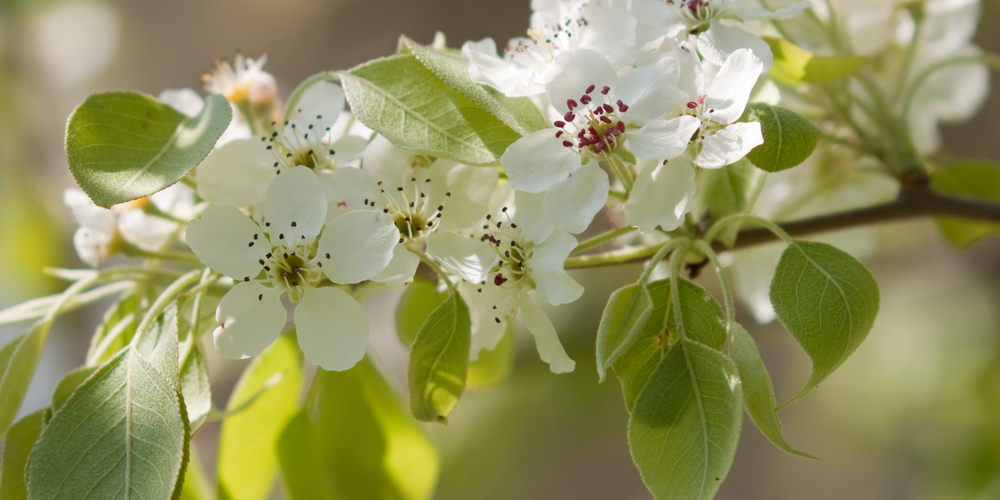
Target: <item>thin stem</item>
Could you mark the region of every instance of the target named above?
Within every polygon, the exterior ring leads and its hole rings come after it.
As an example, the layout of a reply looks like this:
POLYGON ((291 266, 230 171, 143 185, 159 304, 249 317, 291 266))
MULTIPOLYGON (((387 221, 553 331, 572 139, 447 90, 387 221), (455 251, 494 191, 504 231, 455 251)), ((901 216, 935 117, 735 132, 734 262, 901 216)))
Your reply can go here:
POLYGON ((52 322, 70 300, 98 279, 98 273, 95 272, 93 275, 82 279, 69 286, 59 297, 46 313, 41 322, 46 323, 52 322))
POLYGON ((684 237, 674 238, 666 242, 662 246, 647 264, 642 274, 637 282, 639 284, 643 284, 647 283, 655 267, 673 250, 679 247, 686 247, 691 245, 691 239, 684 237))
POLYGON ((678 340, 684 339, 685 335, 681 306, 680 307, 679 282, 679 278, 684 261, 685 252, 679 251, 672 254, 670 262, 670 277, 669 277, 671 293, 671 299, 675 321, 676 328, 678 333, 678 340))
POLYGON ((623 184, 626 190, 626 195, 632 191, 634 184, 634 180, 629 170, 622 160, 616 156, 609 156, 607 161, 612 170, 623 184))
POLYGON ((163 252, 145 250, 134 245, 128 244, 122 245, 122 253, 129 257, 133 257, 162 260, 191 263, 196 264, 201 264, 200 260, 194 254, 188 253, 171 252, 161 251, 163 252))
POLYGON ((704 254, 712 262, 717 274, 723 294, 727 317, 727 331, 736 321, 736 315, 735 304, 732 291, 723 267, 716 253, 709 244, 703 240, 699 240, 694 243, 695 249, 704 254))
POLYGON ((438 274, 448 287, 451 293, 458 293, 455 286, 448 277, 444 270, 430 257, 421 251, 406 247, 406 249, 418 257, 422 261, 438 274))
POLYGON ((896 104, 902 96, 905 85, 911 70, 913 61, 916 53, 923 24, 923 16, 920 16, 915 19, 913 32, 905 54, 902 67, 899 73, 897 82, 892 97, 892 103, 896 104))
POLYGON ((766 228, 783 240, 789 243, 794 242, 794 239, 785 231, 774 222, 758 216, 750 214, 734 214, 722 218, 711 227, 706 234, 704 240, 709 242, 713 241, 717 235, 731 223, 748 221, 756 223, 766 228))
POLYGON ((655 254, 659 249, 661 245, 652 245, 636 248, 629 248, 594 254, 572 256, 567 259, 564 265, 564 269, 571 269, 595 267, 599 267, 640 261, 655 254))
POLYGON ((628 234, 636 230, 637 228, 630 226, 614 229, 605 232, 583 241, 572 251, 570 255, 577 254, 589 249, 600 246, 626 234, 628 234))
POLYGON ((822 139, 832 143, 849 148, 860 153, 877 157, 878 153, 872 150, 868 147, 845 138, 823 132, 820 133, 821 140, 822 139))
MULTIPOLYGON (((147 275, 150 277, 167 277, 172 279, 183 274, 176 270, 125 266, 121 267, 109 268, 102 270, 98 273, 98 281, 116 281, 125 277, 140 276, 147 275)), ((76 281, 85 278, 95 271, 91 270, 52 268, 46 267, 42 269, 44 273, 57 278, 72 281, 76 281)))
POLYGON ((185 288, 198 280, 199 276, 203 271, 199 269, 195 269, 183 275, 167 287, 157 298, 149 308, 136 330, 136 335, 142 334, 154 320, 181 292, 185 288))

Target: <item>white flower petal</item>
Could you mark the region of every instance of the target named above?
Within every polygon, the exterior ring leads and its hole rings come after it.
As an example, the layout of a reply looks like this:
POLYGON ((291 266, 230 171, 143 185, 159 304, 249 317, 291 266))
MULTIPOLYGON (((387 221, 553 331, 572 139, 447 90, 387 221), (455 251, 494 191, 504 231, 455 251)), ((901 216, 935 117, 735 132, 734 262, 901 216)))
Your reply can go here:
POLYGON ((630 107, 625 114, 625 121, 630 124, 641 126, 660 120, 669 115, 675 103, 686 101, 688 95, 676 86, 680 72, 675 60, 665 59, 655 64, 630 70, 623 75, 616 86, 612 87, 613 101, 620 100, 630 107))
POLYGON ((327 201, 319 181, 313 170, 306 167, 285 168, 272 182, 265 197, 265 221, 269 224, 268 231, 274 244, 282 244, 289 248, 302 244, 308 244, 320 233, 327 216, 327 201))
POLYGON ((364 170, 348 166, 341 166, 330 172, 318 172, 317 176, 325 196, 327 204, 327 213, 325 223, 328 224, 341 215, 350 211, 367 209, 374 210, 370 203, 376 202, 377 194, 374 183, 364 170), (370 204, 366 206, 366 200, 370 204))
POLYGON ((696 165, 703 168, 719 168, 734 163, 748 154, 751 150, 764 143, 759 122, 742 122, 732 124, 702 140, 702 150, 693 161, 696 165))
POLYGON ((364 357, 369 336, 369 323, 364 309, 353 297, 338 288, 325 287, 307 289, 293 312, 299 346, 309 362, 329 371, 341 371, 349 369, 364 357))
POLYGON ((537 193, 548 190, 554 184, 566 178, 582 165, 581 157, 571 149, 564 146, 563 139, 555 137, 556 129, 544 129, 522 137, 508 147, 500 159, 512 189, 532 193, 537 193))
POLYGON ((464 43, 462 47, 462 55, 469 60, 469 72, 471 79, 475 82, 493 87, 509 97, 520 97, 536 95, 544 92, 546 88, 539 82, 535 71, 531 68, 521 66, 497 56, 497 47, 492 38, 487 38, 480 41, 469 41, 464 43))
POLYGON ((593 220, 594 216, 598 213, 607 201, 609 188, 609 180, 607 175, 594 161, 590 164, 577 170, 568 178, 553 185, 546 195, 543 203, 546 216, 559 228, 565 231, 576 234, 582 232, 587 229, 593 220))
POLYGON ((696 168, 684 157, 672 159, 665 166, 660 162, 651 162, 642 169, 636 180, 634 187, 625 206, 625 213, 629 223, 645 234, 653 232, 658 225, 665 231, 673 231, 683 222, 686 214, 691 210, 696 187, 694 181, 696 168))
POLYGON ((644 158, 662 160, 675 158, 685 151, 692 136, 701 127, 701 121, 693 116, 685 115, 674 119, 653 122, 637 130, 627 132, 627 138, 630 151, 638 158, 644 158))
POLYGON ((238 207, 254 204, 263 201, 268 188, 278 169, 272 167, 275 160, 258 139, 237 139, 213 150, 197 168, 198 194, 203 198, 213 203, 238 207))
POLYGON ((615 86, 618 80, 615 70, 607 59, 599 53, 588 49, 578 49, 559 54, 543 73, 542 77, 545 84, 546 91, 554 107, 562 114, 568 112, 567 102, 571 99, 578 103, 589 86, 593 85, 598 90, 606 86, 615 86))
POLYGON ((370 279, 386 268, 392 258, 393 250, 398 243, 399 232, 390 216, 374 210, 359 210, 343 214, 327 226, 320 239, 316 257, 322 264, 323 273, 334 282, 340 284, 352 284, 370 279))
POLYGON ((320 81, 307 88, 296 105, 296 110, 289 119, 289 124, 286 128, 286 134, 293 123, 301 134, 308 132, 308 125, 313 124, 315 129, 323 130, 327 127, 334 124, 344 108, 345 100, 345 93, 338 85, 325 81, 320 81))
POLYGON ((95 234, 99 234, 110 241, 116 231, 116 219, 114 213, 110 210, 96 205, 91 200, 81 189, 69 188, 64 191, 64 202, 70 210, 74 218, 81 227, 85 227, 95 234))
POLYGON ((200 96, 193 90, 188 87, 183 89, 166 89, 161 92, 157 98, 157 100, 173 108, 189 117, 194 117, 201 113, 204 106, 204 102, 200 96))
POLYGON ((234 207, 224 206, 207 208, 200 218, 189 223, 186 234, 187 242, 198 258, 209 267, 238 281, 256 277, 262 268, 259 259, 264 258, 265 254, 271 250, 269 242, 258 226, 249 218, 234 207))
POLYGON ((394 185, 402 181, 406 173, 412 169, 419 154, 415 151, 402 149, 396 146, 383 136, 376 136, 368 146, 363 155, 363 168, 375 179, 394 185))
POLYGON ((558 305, 574 301, 580 297, 584 290, 581 285, 568 276, 564 268, 565 262, 570 253, 578 244, 575 238, 563 231, 555 231, 547 240, 540 245, 534 247, 531 256, 527 259, 526 266, 535 284, 536 289, 541 296, 552 305, 558 305))
POLYGON ((257 355, 274 342, 281 332, 287 320, 287 312, 280 299, 280 292, 274 288, 268 288, 255 281, 251 282, 239 283, 222 298, 216 312, 216 320, 220 326, 214 331, 214 345, 223 356, 234 359, 240 359, 257 355))
POLYGON ((332 157, 335 161, 342 162, 347 162, 361 158, 366 150, 369 141, 364 138, 353 135, 346 135, 329 144, 329 149, 335 150, 332 157))
POLYGON ((114 234, 110 235, 103 233, 95 232, 85 226, 80 226, 74 234, 73 240, 74 247, 81 261, 85 262, 92 267, 98 267, 109 255, 109 246, 113 239, 114 234))
POLYGON ((774 19, 782 19, 794 16, 809 8, 812 4, 809 0, 802 0, 802 1, 788 7, 780 8, 773 11, 760 7, 744 7, 731 9, 730 13, 743 21, 750 21, 774 19))
POLYGON ((427 246, 426 252, 440 261, 447 270, 472 283, 480 283, 498 258, 496 252, 486 243, 477 238, 459 236, 458 234, 446 232, 434 234, 426 239, 427 246))
POLYGON ((525 320, 528 329, 535 339, 537 349, 542 360, 549 364, 552 373, 563 373, 572 372, 575 368, 575 363, 566 353, 551 322, 525 293, 518 297, 518 306, 525 320))
POLYGON ((195 193, 192 188, 182 183, 177 183, 173 185, 149 196, 149 200, 157 209, 174 217, 184 220, 191 220, 198 212, 198 207, 195 201, 195 193))
POLYGON ((736 51, 742 48, 750 49, 763 63, 763 71, 768 71, 772 64, 773 56, 769 45, 757 35, 751 34, 739 27, 725 25, 719 22, 712 22, 709 29, 698 35, 698 48, 707 61, 719 66, 723 65, 728 57, 736 51))
POLYGON ((370 280, 383 283, 388 285, 392 288, 402 290, 407 284, 411 282, 420 262, 418 257, 406 249, 405 245, 399 244, 392 249, 392 257, 387 266, 370 280))
POLYGON ((439 158, 430 167, 428 176, 431 180, 430 199, 435 202, 442 200, 446 202, 439 223, 439 231, 460 231, 468 229, 477 224, 489 211, 489 202, 497 188, 499 180, 497 169, 488 167, 474 167, 439 158), (452 196, 445 196, 446 191, 452 196))
POLYGON ((726 125, 735 121, 742 115, 752 90, 763 68, 763 62, 749 49, 738 49, 727 57, 724 63, 708 88, 705 106, 715 110, 710 117, 715 122, 726 125))
POLYGON ((126 240, 145 250, 154 251, 161 250, 180 225, 176 223, 159 217, 148 215, 140 209, 126 210, 119 215, 118 222, 119 231, 126 240))
POLYGON ((481 349, 493 350, 506 332, 508 314, 512 314, 516 308, 516 295, 513 288, 506 288, 494 286, 490 283, 484 284, 478 283, 460 282, 458 286, 459 292, 469 307, 472 331, 470 359, 474 360, 478 358, 481 349))
POLYGON ((515 191, 514 198, 515 211, 512 218, 521 230, 521 235, 535 243, 542 243, 556 227, 546 216, 544 210, 544 200, 547 193, 528 193, 521 191, 515 191))

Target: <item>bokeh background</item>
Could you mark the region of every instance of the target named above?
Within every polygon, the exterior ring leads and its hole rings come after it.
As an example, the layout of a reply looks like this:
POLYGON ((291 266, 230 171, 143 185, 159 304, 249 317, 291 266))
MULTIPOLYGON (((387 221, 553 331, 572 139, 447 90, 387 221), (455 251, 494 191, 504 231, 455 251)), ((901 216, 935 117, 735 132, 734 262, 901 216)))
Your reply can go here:
MULTIPOLYGON (((156 94, 165 88, 200 87, 200 76, 216 58, 230 58, 238 50, 251 57, 268 53, 268 67, 286 96, 299 80, 319 71, 345 68, 394 51, 400 33, 429 44, 436 29, 444 31, 452 45, 489 36, 501 42, 524 33, 528 23, 529 1, 441 0, 0 0, 0 308, 58 290, 65 285, 41 273, 42 266, 80 267, 70 242, 75 225, 61 200, 63 188, 73 185, 62 148, 65 119, 89 93, 123 89, 156 94)), ((735 463, 718 499, 1000 499, 1000 242, 987 240, 964 252, 950 248, 939 239, 930 220, 880 226, 878 231, 879 253, 865 261, 881 284, 883 308, 868 339, 845 365, 808 398, 781 412, 790 443, 823 459, 811 461, 785 455, 767 442, 747 417, 735 463)), ((588 289, 579 303, 551 312, 578 370, 570 375, 551 375, 522 331, 514 377, 500 389, 467 393, 446 427, 433 426, 443 454, 443 471, 436 499, 649 499, 629 456, 626 440, 627 416, 616 379, 598 385, 593 358, 593 338, 606 295, 640 273, 636 267, 572 273, 588 289)), ((99 307, 71 314, 57 322, 22 413, 46 405, 52 388, 65 372, 82 363, 87 343, 101 312, 99 307)), ((809 361, 778 324, 756 325, 747 314, 739 317, 756 338, 782 401, 795 392, 808 376, 809 361)), ((1000 160, 1000 87, 996 88, 980 114, 967 124, 945 127, 946 147, 939 156, 1000 160)), ((383 293, 367 305, 373 316, 373 348, 402 389, 407 355, 395 337, 390 313, 398 296, 383 293)), ((213 356, 211 366, 215 403, 222 408, 242 364, 213 356)), ((984 49, 1000 53, 1000 2, 986 0, 977 40, 984 49)), ((211 470, 219 424, 210 422, 195 439, 202 461, 211 470)), ((23 327, 0 327, 0 342, 5 343, 23 327)), ((715 279, 709 271, 698 282, 717 293, 715 279)))

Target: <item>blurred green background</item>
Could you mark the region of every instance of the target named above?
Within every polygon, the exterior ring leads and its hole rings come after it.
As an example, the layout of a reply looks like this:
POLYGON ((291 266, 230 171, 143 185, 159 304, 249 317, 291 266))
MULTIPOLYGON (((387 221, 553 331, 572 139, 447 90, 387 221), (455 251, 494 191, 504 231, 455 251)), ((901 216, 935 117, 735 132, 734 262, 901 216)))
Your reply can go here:
MULTIPOLYGON (((499 42, 523 34, 530 14, 527 0, 512 2, 441 0, 174 0, 0 0, 0 308, 59 289, 63 285, 41 274, 42 265, 79 267, 70 239, 75 225, 62 202, 62 190, 74 184, 66 167, 62 143, 66 117, 89 93, 125 89, 155 94, 165 88, 200 87, 200 76, 216 58, 231 58, 237 49, 252 58, 267 52, 268 66, 286 95, 300 79, 319 71, 344 68, 393 51, 400 33, 429 44, 436 29, 444 31, 453 46, 490 35, 499 42)), ((882 287, 882 311, 868 340, 844 366, 808 398, 781 412, 790 443, 823 459, 812 461, 786 456, 768 443, 747 418, 734 465, 718 499, 1000 499, 1000 242, 987 240, 962 253, 941 242, 930 220, 886 225, 879 229, 879 253, 866 261, 882 287)), ((581 271, 572 274, 588 288, 580 302, 550 312, 578 369, 570 375, 551 375, 522 331, 514 377, 499 390, 466 393, 447 427, 433 426, 445 457, 438 499, 649 499, 629 456, 626 440, 627 415, 616 380, 598 384, 593 359, 594 331, 608 293, 640 273, 635 265, 626 269, 581 271)), ((89 336, 102 311, 93 307, 58 321, 22 413, 43 406, 61 374, 82 363, 89 336)), ((778 324, 760 326, 742 312, 739 319, 756 338, 782 401, 795 392, 808 376, 809 361, 778 324)), ((940 156, 1000 160, 1000 90, 994 90, 981 113, 968 124, 945 127, 946 145, 940 156)), ((394 308, 397 295, 382 294, 371 301, 374 349, 401 389, 404 385, 406 352, 396 339, 388 309, 394 308)), ((977 42, 987 50, 1000 53, 1000 2, 986 0, 977 42)), ((217 406, 223 406, 242 364, 213 356, 211 366, 217 406)), ((207 468, 213 465, 218 423, 207 424, 195 440, 207 468)), ((707 272, 698 282, 717 293, 715 278, 707 272)), ((0 327, 0 341, 5 343, 20 329, 0 327)))

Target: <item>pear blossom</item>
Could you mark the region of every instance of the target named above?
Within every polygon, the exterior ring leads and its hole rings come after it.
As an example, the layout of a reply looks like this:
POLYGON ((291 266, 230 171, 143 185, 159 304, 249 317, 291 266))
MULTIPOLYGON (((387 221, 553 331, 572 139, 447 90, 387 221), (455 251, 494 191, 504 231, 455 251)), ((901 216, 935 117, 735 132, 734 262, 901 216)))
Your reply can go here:
MULTIPOLYGON (((366 139, 352 135, 337 137, 330 133, 337 122, 345 103, 344 92, 340 87, 328 82, 318 82, 305 91, 290 118, 269 136, 235 140, 219 147, 209 154, 197 169, 198 192, 201 197, 213 203, 238 207, 261 204, 272 180, 284 170, 305 166, 332 177, 330 182, 358 187, 363 184, 363 177, 349 168, 339 169, 340 164, 360 158, 367 144, 366 139)), ((350 210, 364 208, 351 206, 350 210)))
POLYGON ((606 58, 594 51, 580 49, 559 55, 547 72, 546 87, 548 97, 562 116, 553 122, 553 128, 541 130, 525 136, 509 146, 500 159, 513 189, 530 193, 545 193, 543 205, 545 214, 555 226, 571 234, 584 231, 606 201, 610 184, 607 175, 599 166, 600 161, 634 162, 634 158, 671 159, 684 152, 690 138, 702 125, 698 118, 687 113, 670 116, 671 103, 682 101, 687 97, 677 86, 678 68, 674 62, 665 58, 655 64, 626 71, 620 78, 606 58))
POLYGON ((502 207, 501 215, 505 220, 489 217, 484 221, 483 230, 477 233, 481 241, 489 243, 494 255, 489 273, 484 280, 477 282, 462 281, 458 289, 469 305, 473 331, 471 353, 472 359, 476 359, 482 349, 493 349, 503 336, 507 324, 518 312, 522 314, 529 332, 534 336, 540 358, 548 364, 553 373, 572 372, 576 364, 566 353, 550 320, 537 306, 535 296, 552 305, 559 305, 575 301, 583 294, 583 287, 566 273, 564 264, 571 251, 577 246, 576 238, 556 228, 539 244, 526 237, 517 221, 523 208, 518 208, 511 218, 507 218, 508 208, 502 207))
POLYGON ((187 242, 203 264, 239 282, 221 300, 216 315, 219 326, 214 333, 214 344, 221 354, 231 358, 245 358, 258 354, 276 339, 286 323, 287 313, 280 297, 285 296, 295 305, 294 320, 299 344, 307 360, 328 370, 341 371, 351 367, 364 356, 369 334, 369 323, 363 309, 351 295, 334 286, 325 286, 326 280, 341 285, 359 283, 376 275, 388 265, 399 234, 391 218, 378 211, 360 210, 345 213, 324 228, 327 206, 317 175, 309 168, 290 168, 271 182, 266 194, 262 222, 258 223, 233 206, 217 206, 206 209, 200 219, 191 222, 187 230, 187 242))
POLYGON ((587 1, 533 0, 531 5, 533 12, 527 38, 522 37, 511 39, 502 57, 498 56, 496 44, 491 38, 467 42, 462 46, 462 55, 469 60, 469 72, 473 81, 496 88, 509 97, 521 97, 541 94, 546 91, 545 72, 560 54, 577 49, 589 49, 609 57, 616 69, 629 65, 636 52, 636 20, 631 8, 631 0, 591 0, 587 1))
POLYGON ((255 60, 237 53, 231 66, 228 61, 217 61, 214 69, 202 76, 207 92, 220 94, 224 96, 241 110, 246 106, 256 110, 263 108, 271 109, 277 106, 277 85, 274 77, 262 69, 267 59, 266 54, 255 60))
MULTIPOLYGON (((201 113, 204 107, 204 101, 198 93, 188 87, 183 89, 165 89, 158 95, 157 100, 170 106, 189 117, 196 117, 201 113)), ((220 147, 234 140, 248 138, 252 136, 249 126, 241 114, 233 112, 233 118, 227 128, 216 142, 215 147, 220 147)))
POLYGON ((385 270, 372 279, 398 288, 411 281, 419 263, 419 258, 407 249, 426 244, 426 253, 439 261, 450 271, 472 282, 479 282, 491 266, 493 253, 486 243, 458 234, 475 226, 489 210, 489 202, 499 182, 497 169, 473 167, 445 159, 432 159, 421 153, 402 149, 394 145, 386 138, 378 135, 364 153, 364 172, 371 176, 379 193, 363 200, 365 204, 390 216, 401 234, 391 262, 385 270))
POLYGON ((657 165, 641 162, 636 167, 640 169, 634 188, 625 205, 625 213, 629 223, 648 234, 658 226, 666 230, 672 230, 678 227, 693 204, 695 167, 708 168, 720 168, 736 162, 764 142, 759 122, 735 122, 742 116, 751 92, 762 70, 762 62, 748 49, 738 50, 729 56, 706 89, 700 63, 691 46, 685 42, 678 44, 665 40, 669 60, 677 61, 680 69, 677 91, 669 94, 672 100, 668 102, 675 115, 692 117, 697 124, 689 137, 693 137, 691 149, 684 155, 657 165))

